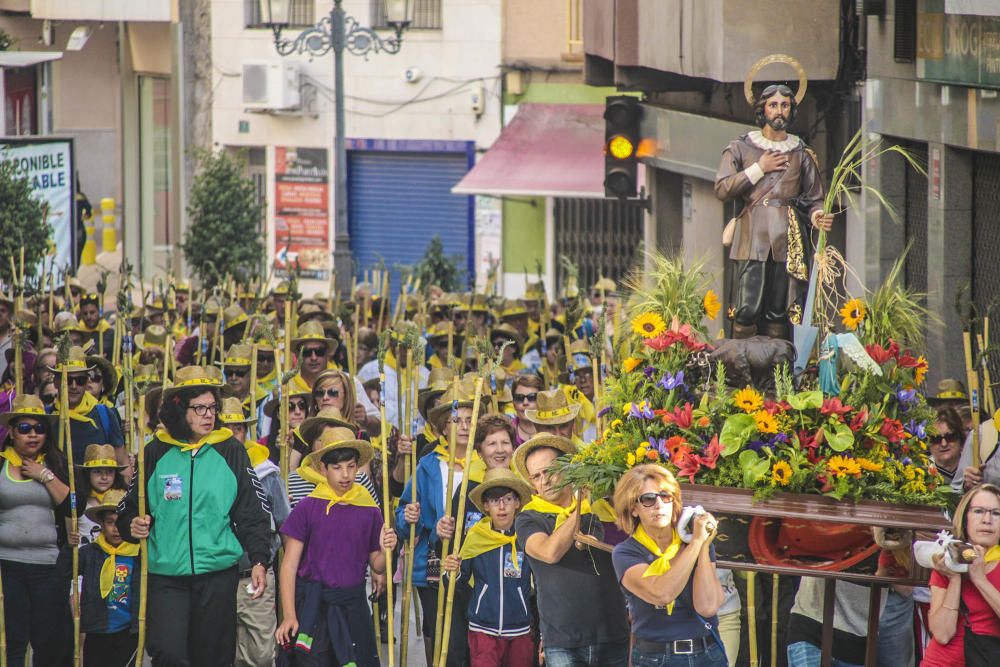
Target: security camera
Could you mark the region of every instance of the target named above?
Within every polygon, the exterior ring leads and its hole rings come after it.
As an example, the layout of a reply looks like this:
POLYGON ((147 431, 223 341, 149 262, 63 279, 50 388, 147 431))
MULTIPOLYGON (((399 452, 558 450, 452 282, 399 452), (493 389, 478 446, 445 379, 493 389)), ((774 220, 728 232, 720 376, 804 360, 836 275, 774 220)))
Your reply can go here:
POLYGON ((411 83, 411 84, 419 82, 423 77, 423 73, 421 69, 417 67, 408 67, 404 72, 404 79, 407 83, 411 83))

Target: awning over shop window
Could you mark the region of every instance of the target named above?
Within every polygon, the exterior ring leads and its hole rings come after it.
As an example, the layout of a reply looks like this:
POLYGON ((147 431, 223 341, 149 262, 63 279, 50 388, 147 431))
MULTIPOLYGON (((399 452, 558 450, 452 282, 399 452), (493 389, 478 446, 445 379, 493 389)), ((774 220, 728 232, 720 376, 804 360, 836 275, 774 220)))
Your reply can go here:
POLYGON ((456 194, 475 194, 499 196, 548 196, 572 198, 604 198, 604 132, 603 105, 553 104, 525 104, 519 105, 517 113, 490 149, 451 191, 456 194))
POLYGON ((41 63, 61 59, 62 57, 62 52, 27 51, 7 51, 5 52, 0 52, 0 68, 32 66, 41 63))

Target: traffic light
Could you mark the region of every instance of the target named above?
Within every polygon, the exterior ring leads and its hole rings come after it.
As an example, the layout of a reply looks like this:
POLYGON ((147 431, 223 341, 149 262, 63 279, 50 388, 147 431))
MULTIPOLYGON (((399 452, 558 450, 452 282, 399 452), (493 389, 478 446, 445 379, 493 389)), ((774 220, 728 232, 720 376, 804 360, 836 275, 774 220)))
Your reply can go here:
POLYGON ((637 150, 639 143, 639 123, 642 112, 638 98, 630 96, 609 96, 606 101, 606 108, 604 116, 606 122, 605 137, 605 193, 607 197, 623 198, 634 197, 637 193, 637 150))

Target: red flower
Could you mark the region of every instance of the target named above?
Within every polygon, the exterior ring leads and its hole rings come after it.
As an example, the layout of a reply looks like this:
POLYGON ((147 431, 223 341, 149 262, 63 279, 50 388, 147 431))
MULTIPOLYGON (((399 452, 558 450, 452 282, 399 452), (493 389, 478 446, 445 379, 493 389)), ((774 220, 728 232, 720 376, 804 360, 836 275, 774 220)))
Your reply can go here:
POLYGON ((666 448, 670 453, 670 460, 676 464, 679 456, 682 456, 690 452, 690 450, 685 439, 678 434, 667 439, 665 443, 664 442, 666 448))
POLYGON ((854 409, 850 406, 843 405, 839 398, 834 397, 824 400, 821 407, 821 414, 826 415, 834 414, 842 417, 854 409))
POLYGON ((819 444, 815 433, 811 433, 805 430, 800 430, 798 433, 799 444, 800 448, 806 451, 807 457, 810 463, 815 464, 820 460, 818 453, 819 444))
POLYGON ((683 407, 675 408, 672 413, 668 413, 663 416, 663 423, 668 424, 672 423, 683 429, 687 429, 691 427, 693 419, 693 407, 690 402, 686 402, 683 407))
POLYGON ((767 398, 763 404, 763 410, 767 412, 773 416, 779 414, 777 413, 787 411, 790 407, 783 401, 779 403, 767 398))
POLYGON ((690 450, 685 447, 686 452, 681 456, 672 460, 674 464, 678 469, 678 476, 687 476, 690 482, 694 483, 694 478, 701 467, 701 462, 700 457, 690 455, 690 450))
POLYGON ((852 419, 849 426, 852 432, 856 432, 864 427, 868 417, 868 413, 867 408, 862 408, 852 419))
POLYGON ((918 360, 908 351, 897 357, 897 366, 900 368, 916 368, 918 365, 918 360))
POLYGON ((865 348, 867 353, 874 361, 880 365, 883 365, 893 358, 891 352, 885 349, 881 346, 877 344, 866 345, 865 348))
POLYGON ((905 432, 903 426, 900 421, 887 418, 885 418, 880 429, 880 434, 892 443, 899 443, 905 436, 905 432))
POLYGON ((648 347, 661 352, 667 349, 676 343, 680 342, 688 349, 692 351, 699 351, 707 347, 707 343, 699 342, 692 331, 690 324, 686 324, 678 326, 673 326, 655 338, 645 340, 644 342, 648 347))
POLYGON ((702 455, 696 457, 701 464, 711 469, 716 468, 716 463, 720 455, 720 445, 717 435, 715 435, 704 449, 702 455))

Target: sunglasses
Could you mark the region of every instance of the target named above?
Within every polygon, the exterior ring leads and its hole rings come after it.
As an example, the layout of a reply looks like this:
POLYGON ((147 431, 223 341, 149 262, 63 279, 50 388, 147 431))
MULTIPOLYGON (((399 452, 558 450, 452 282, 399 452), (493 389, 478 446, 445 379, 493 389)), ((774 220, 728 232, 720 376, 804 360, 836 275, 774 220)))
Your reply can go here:
POLYGON ((513 394, 513 398, 514 402, 518 403, 529 402, 537 402, 538 392, 526 394, 518 393, 513 394))
POLYGON ((27 435, 33 432, 40 435, 44 435, 48 433, 49 429, 48 424, 44 422, 33 423, 23 422, 18 422, 14 427, 17 433, 23 435, 27 435))
POLYGON ((289 409, 297 411, 306 411, 308 406, 306 401, 289 401, 289 409))
POLYGON ((250 373, 246 370, 231 370, 227 372, 227 376, 241 379, 245 377, 250 373))
POLYGON ((41 394, 40 397, 43 403, 47 405, 53 404, 58 398, 58 394, 41 394))
POLYGON ((264 355, 258 354, 257 359, 258 363, 274 363, 276 358, 272 355, 264 355))
POLYGON ((67 375, 67 381, 68 385, 84 387, 87 385, 91 378, 87 375, 67 375))
POLYGON ((644 493, 639 496, 638 501, 643 507, 651 508, 655 505, 658 499, 665 504, 671 504, 673 501, 674 495, 667 491, 661 491, 656 493, 644 493))
POLYGON ((338 389, 329 388, 325 390, 321 389, 317 389, 313 391, 313 396, 319 399, 324 397, 333 398, 339 398, 341 391, 338 389))
POLYGON ((301 350, 301 356, 305 358, 312 357, 323 357, 327 355, 326 348, 305 348, 301 350))
POLYGON ((940 434, 935 437, 931 437, 929 441, 933 444, 939 444, 943 443, 947 441, 953 442, 957 442, 959 440, 959 436, 957 434, 950 432, 940 434))

